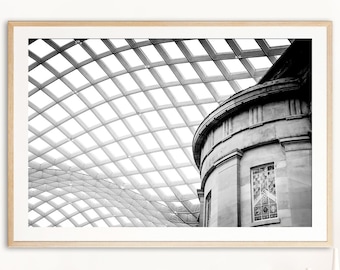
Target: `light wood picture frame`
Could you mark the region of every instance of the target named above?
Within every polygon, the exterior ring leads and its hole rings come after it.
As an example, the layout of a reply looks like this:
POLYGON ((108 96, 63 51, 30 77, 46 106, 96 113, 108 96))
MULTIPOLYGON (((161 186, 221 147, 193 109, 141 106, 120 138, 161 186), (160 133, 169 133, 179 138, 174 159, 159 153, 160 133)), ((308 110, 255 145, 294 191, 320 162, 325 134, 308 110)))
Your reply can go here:
MULTIPOLYGON (((326 21, 216 21, 212 22, 204 21, 114 21, 110 22, 76 21, 10 21, 8 25, 8 247, 82 247, 149 248, 158 247, 169 248, 192 247, 196 248, 213 247, 329 247, 332 243, 332 22, 326 21), (144 63, 142 68, 131 68, 128 60, 122 60, 126 72, 106 73, 105 78, 115 80, 115 76, 127 74, 140 84, 142 89, 133 93, 164 88, 169 88, 177 84, 158 82, 157 87, 150 87, 136 74, 140 70, 151 70, 153 76, 162 76, 152 69, 159 66, 183 64, 180 60, 173 59, 160 53, 162 60, 150 61, 138 46, 155 45, 148 40, 175 40, 185 56, 187 62, 199 66, 199 61, 206 61, 205 57, 185 46, 183 41, 193 39, 213 48, 210 54, 212 62, 221 64, 217 69, 226 69, 220 75, 228 80, 229 76, 238 79, 246 78, 237 69, 235 74, 231 72, 208 41, 210 39, 233 40, 227 45, 235 54, 234 40, 241 39, 263 40, 268 39, 311 40, 311 111, 313 111, 313 145, 311 157, 311 226, 275 226, 271 227, 250 225, 243 227, 199 227, 199 218, 203 219, 203 213, 196 207, 198 220, 196 225, 185 227, 158 226, 131 226, 123 227, 119 226, 97 227, 96 222, 85 224, 89 226, 62 227, 52 221, 45 223, 30 222, 29 211, 37 210, 34 214, 45 218, 42 209, 39 213, 38 206, 49 200, 48 195, 45 202, 40 196, 39 202, 29 202, 32 194, 41 194, 44 190, 43 184, 39 184, 39 192, 34 193, 29 185, 29 162, 32 152, 37 161, 44 152, 29 148, 30 136, 41 139, 50 146, 49 151, 57 148, 44 137, 44 132, 62 124, 49 119, 51 128, 33 131, 29 128, 29 121, 53 106, 47 101, 40 106, 30 105, 29 95, 42 91, 48 85, 85 65, 100 61, 114 52, 118 48, 117 53, 125 51, 107 41, 105 51, 98 51, 95 56, 85 50, 91 56, 91 60, 81 57, 78 63, 73 59, 63 58, 72 64, 59 71, 49 62, 53 56, 58 55, 70 48, 69 40, 81 46, 87 39, 100 40, 128 40, 127 48, 135 50, 144 63), (50 48, 43 52, 44 47, 37 48, 37 55, 28 53, 30 44, 37 40, 55 40, 62 39, 67 40, 59 46, 44 41, 50 48), (46 69, 37 71, 41 76, 47 70, 46 77, 41 81, 34 81, 28 77, 35 77, 30 72, 43 64, 46 69)), ((244 54, 234 55, 234 59, 241 61, 248 74, 259 83, 257 78, 266 74, 262 70, 252 66, 248 60, 242 60, 243 56, 252 57, 266 56, 274 62, 274 55, 268 56, 261 46, 264 55, 253 53, 254 48, 244 48, 244 54)), ((45 210, 50 214, 54 211, 64 214, 57 202, 51 202, 45 210)), ((202 106, 193 92, 188 93, 192 101, 183 101, 185 105, 202 106)), ((56 168, 51 162, 50 167, 42 165, 34 168, 34 173, 38 172, 44 178, 44 169, 56 168)), ((103 81, 103 77, 94 78, 89 75, 84 75, 90 82, 85 88, 103 81)), ((129 185, 109 182, 108 186, 113 186, 123 192, 129 189, 129 185)), ((50 199, 63 198, 63 208, 70 204, 74 209, 79 210, 71 201, 65 203, 66 198, 54 194, 50 199)), ((203 69, 199 76, 202 84, 211 84, 203 69)), ((172 95, 171 101, 176 110, 180 107, 177 97, 172 95)), ((76 172, 66 168, 65 172, 70 174, 87 172, 87 166, 76 172)), ((151 107, 158 111, 168 107, 158 106, 155 101, 151 101, 151 107)), ((186 80, 183 76, 172 69, 180 84, 186 80)), ((52 94, 45 99, 59 104, 58 97, 52 94)), ((177 197, 189 202, 189 197, 181 196, 181 192, 172 190, 177 197)), ((166 201, 164 206, 171 210, 174 215, 180 216, 181 211, 173 210, 166 201)), ((161 147, 172 164, 174 163, 168 153, 172 148, 161 147)), ((157 162, 149 157, 154 153, 143 150, 157 169, 157 162)), ((103 94, 104 102, 98 104, 114 102, 116 98, 106 98, 103 94)), ((165 187, 154 183, 148 179, 151 188, 165 187)), ((122 96, 130 101, 130 93, 122 91, 122 96)), ((233 89, 243 89, 239 84, 231 82, 233 89)), ((140 194, 139 186, 130 187, 140 194)), ((138 116, 150 110, 143 111, 134 113, 138 116)), ((102 125, 107 123, 97 115, 102 125)), ((187 127, 194 133, 194 125, 187 127)), ((73 142, 73 134, 66 139, 73 142)), ((68 214, 60 219, 66 222, 68 214)), ((86 146, 80 150, 87 154, 86 146)), ((197 83, 193 78, 186 82, 197 83)), ((255 204, 254 200, 249 200, 249 205, 255 204)), ((89 202, 88 208, 96 207, 89 202)), ((92 110, 91 106, 84 101, 85 105, 92 110)), ((162 47, 161 43, 151 48, 162 47)), ((164 122, 169 126, 164 113, 164 122)), ((227 103, 220 101, 220 107, 227 103)), ((39 178, 35 173, 34 182, 39 178)), ((46 181, 44 185, 48 186, 51 182, 46 181)), ((80 127, 87 126, 82 121, 80 127)), ((286 141, 280 141, 282 147, 286 141)), ((221 52, 224 56, 229 52, 221 52)), ((133 130, 132 125, 127 128, 133 130)), ((93 131, 90 127, 86 131, 93 131)))

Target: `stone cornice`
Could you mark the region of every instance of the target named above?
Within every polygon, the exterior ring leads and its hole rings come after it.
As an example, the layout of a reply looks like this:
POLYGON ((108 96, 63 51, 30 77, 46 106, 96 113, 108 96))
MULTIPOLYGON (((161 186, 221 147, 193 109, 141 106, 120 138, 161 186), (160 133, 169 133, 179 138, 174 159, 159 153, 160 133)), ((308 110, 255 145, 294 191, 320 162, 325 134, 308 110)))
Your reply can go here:
POLYGON ((254 103, 258 103, 275 98, 280 95, 284 95, 286 97, 293 92, 295 96, 297 91, 301 91, 300 79, 289 78, 280 79, 271 81, 251 87, 232 96, 221 104, 221 105, 207 116, 199 126, 194 135, 193 142, 193 149, 194 159, 198 169, 200 166, 200 159, 202 147, 207 135, 214 129, 222 124, 223 120, 229 116, 246 109, 254 103))

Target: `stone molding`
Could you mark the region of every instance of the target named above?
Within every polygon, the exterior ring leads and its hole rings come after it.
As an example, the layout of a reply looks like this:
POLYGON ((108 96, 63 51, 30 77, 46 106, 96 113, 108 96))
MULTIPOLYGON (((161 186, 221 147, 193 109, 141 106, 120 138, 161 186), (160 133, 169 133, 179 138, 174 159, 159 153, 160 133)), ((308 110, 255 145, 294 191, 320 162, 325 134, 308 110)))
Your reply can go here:
POLYGON ((294 96, 298 96, 302 94, 300 80, 292 78, 285 78, 271 81, 251 87, 236 94, 231 97, 224 102, 204 119, 195 132, 193 140, 193 149, 194 159, 197 166, 200 167, 201 150, 206 138, 213 129, 220 126, 224 119, 241 111, 248 110, 251 105, 261 103, 267 100, 276 99, 280 95, 285 97, 294 96))

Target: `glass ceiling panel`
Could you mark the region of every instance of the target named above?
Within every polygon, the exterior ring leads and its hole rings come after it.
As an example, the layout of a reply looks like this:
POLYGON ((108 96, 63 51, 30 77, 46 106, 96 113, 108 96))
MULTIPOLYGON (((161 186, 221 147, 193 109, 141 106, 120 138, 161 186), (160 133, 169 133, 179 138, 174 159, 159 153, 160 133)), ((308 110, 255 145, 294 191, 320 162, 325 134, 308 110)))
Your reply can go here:
POLYGON ((71 138, 80 133, 84 130, 83 129, 74 119, 71 119, 61 125, 59 126, 63 128, 63 130, 71 136, 71 138))
POLYGON ((105 127, 101 127, 96 129, 92 131, 91 130, 91 134, 94 134, 98 140, 102 143, 106 143, 114 139, 110 133, 109 133, 105 127))
POLYGON ((213 82, 209 84, 212 86, 219 97, 220 99, 218 100, 220 100, 229 96, 235 94, 235 91, 230 85, 227 81, 221 81, 217 82, 213 82))
POLYGON ((83 66, 82 69, 86 71, 86 72, 90 77, 93 80, 97 80, 99 79, 107 76, 105 72, 103 70, 96 62, 93 62, 83 66))
POLYGON ((241 50, 255 50, 260 49, 259 45, 257 43, 254 39, 236 39, 237 44, 240 46, 241 50))
POLYGON ((213 96, 204 84, 192 84, 191 83, 190 88, 195 96, 197 100, 201 101, 204 100, 213 100, 213 96))
POLYGON ((124 51, 120 53, 120 54, 131 68, 144 65, 143 63, 135 52, 134 50, 130 49, 131 50, 124 51))
POLYGON ((170 156, 171 157, 173 162, 178 165, 189 164, 190 162, 184 152, 180 149, 171 149, 173 150, 168 150, 167 152, 170 156))
POLYGON ((181 116, 180 115, 177 111, 177 110, 173 108, 168 108, 170 109, 165 109, 161 111, 165 116, 167 120, 170 125, 177 125, 184 124, 184 122, 181 116))
POLYGON ((140 39, 133 39, 135 43, 138 43, 148 41, 148 39, 144 39, 138 38, 140 39))
POLYGON ((64 215, 62 214, 57 210, 55 211, 49 215, 50 219, 51 217, 54 222, 54 224, 59 222, 60 221, 64 218, 64 215))
POLYGON ((129 46, 129 45, 125 39, 110 39, 110 42, 117 48, 123 47, 125 46, 129 46))
POLYGON ((255 69, 267 69, 271 67, 273 65, 267 57, 255 57, 253 58, 248 58, 248 59, 252 65, 255 69))
POLYGON ((45 113, 47 115, 54 120, 55 123, 59 123, 61 121, 66 119, 70 115, 59 105, 57 104, 47 110, 45 113))
POLYGON ((33 84, 29 82, 28 83, 28 91, 30 92, 34 89, 37 87, 33 84))
POLYGON ((46 87, 50 93, 56 97, 56 98, 60 98, 71 92, 72 90, 65 85, 62 81, 58 79, 59 80, 57 80, 50 84, 46 87))
POLYGON ((184 185, 182 186, 176 186, 177 191, 182 195, 184 196, 187 195, 191 195, 193 194, 191 190, 188 186, 184 185))
POLYGON ((35 60, 30 57, 28 57, 28 64, 29 66, 34 63, 35 63, 35 60))
MULTIPOLYGON (((33 42, 28 49, 37 56, 28 58, 28 65, 36 67, 29 71, 29 129, 29 182, 44 183, 29 188, 29 226, 181 226, 197 226, 198 207, 199 203, 196 192, 201 185, 199 174, 194 164, 191 146, 193 134, 202 120, 223 101, 231 95, 256 83, 260 78, 256 76, 269 68, 273 59, 259 56, 265 54, 254 40, 227 40, 232 45, 236 45, 248 52, 236 56, 225 39, 193 40, 156 40, 157 46, 146 39, 137 40, 112 39, 108 41, 97 39, 77 40, 55 39, 57 46, 72 46, 64 52, 56 51, 43 40, 33 42), (177 211, 194 223, 180 220, 172 211, 177 211), (40 44, 49 50, 39 51, 33 47, 40 44), (38 208, 42 200, 48 208, 38 208), (51 166, 37 172, 37 167, 51 166), (58 185, 53 182, 57 177, 61 180, 58 185), (45 65, 37 57, 44 57, 45 65), (44 65, 52 70, 55 74, 47 70, 44 65), (128 43, 133 43, 133 50, 128 43), (42 84, 44 88, 38 91, 42 84)), ((290 43, 287 39, 277 40, 264 40, 264 48, 270 51, 272 47, 287 48, 290 43)))
POLYGON ((184 55, 175 42, 165 42, 167 43, 162 43, 161 46, 165 51, 170 59, 172 59, 172 60, 185 58, 185 56, 184 55))
POLYGON ((59 147, 62 151, 67 153, 69 155, 74 155, 80 152, 80 149, 71 141, 68 142, 59 147))
POLYGON ((156 153, 151 153, 150 156, 158 168, 160 169, 162 168, 171 166, 171 162, 169 160, 163 152, 154 152, 156 153))
POLYGON ((78 137, 77 137, 76 141, 81 144, 83 148, 93 148, 91 147, 96 146, 96 142, 92 139, 92 137, 87 134, 84 134, 82 135, 78 137))
POLYGON ((151 109, 153 108, 152 105, 148 99, 145 95, 144 93, 140 92, 141 93, 134 94, 130 96, 136 105, 139 110, 141 111, 151 109))
POLYGON ((86 108, 88 108, 87 107, 84 102, 80 100, 80 99, 77 95, 73 95, 68 98, 64 100, 63 100, 62 104, 64 104, 72 113, 76 113, 86 108))
POLYGON ((77 209, 73 206, 69 204, 65 206, 60 209, 62 212, 66 212, 69 216, 77 212, 77 209))
POLYGON ((123 157, 127 156, 126 155, 122 148, 121 147, 118 143, 111 143, 113 144, 106 145, 105 148, 111 155, 113 158, 117 159, 123 157))
POLYGON ((145 155, 142 155, 134 157, 135 162, 138 164, 140 169, 145 170, 154 170, 154 167, 150 161, 150 159, 145 155))
POLYGON ((55 51, 54 50, 54 49, 44 41, 42 39, 38 39, 29 45, 29 49, 32 53, 36 54, 39 58, 42 58, 55 51))
POLYGON ((133 116, 126 118, 126 122, 128 123, 131 128, 131 130, 135 133, 141 133, 139 132, 147 131, 147 128, 143 121, 141 120, 140 116, 136 115, 134 116, 133 116))
POLYGON ((28 218, 30 222, 40 217, 40 216, 41 215, 36 212, 32 210, 33 211, 29 211, 28 216, 28 218))
POLYGON ((150 126, 154 129, 165 128, 166 126, 164 122, 160 116, 159 116, 158 112, 154 111, 146 113, 143 114, 146 120, 149 125, 150 126))
POLYGON ((54 101, 51 98, 42 91, 41 91, 36 92, 36 93, 29 97, 29 101, 36 105, 39 109, 43 109, 46 106, 52 103, 54 101))
POLYGON ((60 73, 64 72, 64 71, 73 67, 73 66, 65 57, 60 54, 58 54, 46 62, 50 65, 60 73))
POLYGON ((114 122, 108 125, 108 126, 115 135, 117 139, 124 138, 122 137, 130 136, 131 134, 124 123, 120 120, 118 120, 114 122))
POLYGON ((174 198, 175 196, 175 195, 170 188, 166 187, 164 187, 162 188, 157 189, 166 197, 169 198, 174 198))
POLYGON ((184 86, 173 86, 175 87, 170 87, 168 88, 172 96, 173 96, 177 103, 184 103, 191 102, 192 104, 192 101, 186 90, 182 87, 184 86))
POLYGON ((89 39, 84 42, 94 51, 94 53, 98 55, 104 53, 109 52, 109 50, 107 46, 103 43, 101 39, 89 39))
POLYGON ((236 73, 247 72, 246 68, 242 65, 241 61, 237 59, 229 59, 227 60, 222 60, 222 62, 227 69, 230 73, 236 73))
POLYGON ((142 143, 143 148, 147 151, 150 151, 159 150, 160 148, 159 144, 157 142, 154 137, 150 134, 144 134, 137 137, 142 143))
POLYGON ((109 79, 97 84, 104 92, 108 98, 111 98, 122 95, 118 87, 113 83, 111 79, 109 79))
POLYGON ((181 173, 184 175, 187 180, 191 181, 195 179, 199 179, 199 174, 195 168, 193 167, 182 167, 184 168, 180 168, 181 173))
POLYGON ((121 175, 121 172, 120 171, 114 163, 110 163, 106 164, 102 166, 101 167, 103 171, 106 171, 108 176, 117 175, 121 175))
POLYGON ((41 65, 39 65, 29 72, 29 76, 35 80, 40 84, 42 84, 53 78, 54 76, 52 73, 43 66, 41 65))
POLYGON ((231 53, 233 52, 229 45, 228 44, 224 39, 210 39, 208 40, 210 44, 213 48, 216 53, 219 54, 227 53, 231 53))
POLYGON ((94 108, 94 111, 98 114, 101 119, 105 121, 109 121, 114 120, 118 118, 117 114, 115 113, 109 104, 105 103, 101 105, 94 108))
POLYGON ((121 160, 117 162, 122 168, 126 173, 130 173, 137 172, 137 169, 131 161, 130 159, 123 159, 125 160, 121 160))
POLYGON ((69 42, 74 42, 74 39, 67 39, 62 38, 58 39, 53 39, 52 41, 58 45, 59 47, 63 47, 65 45, 71 43, 69 42))
POLYGON ((185 127, 181 128, 174 129, 174 130, 176 134, 179 138, 181 143, 184 144, 190 144, 192 141, 193 135, 189 128, 185 127))
POLYGON ((101 163, 108 160, 109 159, 103 150, 99 149, 96 149, 90 152, 89 153, 90 156, 97 161, 99 161, 101 163))
POLYGON ((68 138, 57 128, 55 128, 45 134, 44 136, 52 141, 56 144, 58 144, 68 138))
POLYGON ((206 51, 198 40, 185 40, 187 41, 183 41, 183 42, 186 46, 192 56, 203 56, 207 55, 207 53, 206 51))
POLYGON ((125 97, 122 97, 117 99, 112 101, 112 102, 114 106, 119 112, 122 116, 127 115, 135 113, 135 111, 129 102, 125 97))
POLYGON ((169 130, 165 130, 161 131, 155 132, 156 137, 157 136, 161 143, 163 147, 167 148, 171 147, 175 147, 178 146, 178 145, 175 139, 169 130))
POLYGON ((145 176, 146 177, 148 178, 150 183, 154 186, 155 185, 165 185, 165 183, 161 175, 157 172, 149 172, 151 173, 146 173, 145 176))
POLYGON ((137 74, 136 75, 142 83, 144 87, 158 86, 158 84, 154 77, 152 75, 149 70, 145 69, 137 71, 133 74, 137 74))
POLYGON ((108 56, 101 59, 101 60, 104 64, 109 70, 112 74, 122 71, 126 70, 125 69, 121 63, 118 60, 115 55, 110 55, 108 56))
POLYGON ((65 51, 65 52, 73 58, 78 64, 90 59, 90 55, 79 45, 78 44, 74 46, 73 46, 65 51))
POLYGON ((119 76, 115 77, 119 83, 123 88, 124 91, 126 92, 130 92, 134 90, 138 90, 139 88, 138 84, 135 81, 131 76, 130 74, 126 74, 119 76))
POLYGON ((90 82, 77 70, 75 70, 70 73, 66 75, 65 76, 64 78, 72 84, 76 89, 81 87, 84 86, 90 82))
POLYGON ((105 100, 103 98, 96 89, 92 86, 85 89, 80 92, 82 96, 86 98, 87 102, 92 105, 96 104, 105 100))
POLYGON ((133 181, 136 187, 141 187, 141 186, 145 187, 149 187, 149 184, 148 183, 143 176, 144 175, 138 174, 136 175, 132 175, 131 178, 133 181))
POLYGON ((186 107, 182 107, 182 109, 187 118, 190 122, 191 123, 197 122, 200 123, 203 119, 203 117, 199 110, 198 110, 196 106, 184 106, 186 107))
POLYGON ((30 120, 30 126, 32 127, 39 132, 41 132, 50 127, 51 125, 52 124, 43 117, 44 116, 39 115, 30 120))
POLYGON ((186 63, 182 63, 184 64, 178 64, 174 66, 177 68, 181 75, 184 80, 198 79, 199 78, 196 72, 191 65, 192 64, 186 63))
POLYGON ((255 85, 256 83, 256 81, 252 78, 248 78, 250 79, 246 79, 236 80, 236 83, 240 86, 241 90, 243 90, 250 87, 255 85))
POLYGON ((91 128, 95 126, 100 124, 100 122, 97 117, 96 117, 92 111, 87 111, 77 116, 77 118, 81 120, 87 128, 91 128))
POLYGON ((154 69, 157 73, 161 79, 163 83, 167 83, 178 82, 178 81, 176 77, 172 71, 168 66, 158 66, 160 67, 155 67, 154 69))
POLYGON ((212 61, 205 61, 203 62, 198 62, 198 65, 203 72, 206 77, 216 77, 220 76, 221 77, 223 76, 219 69, 217 68, 216 64, 212 61))
POLYGON ((163 59, 156 49, 154 48, 156 47, 149 45, 151 46, 147 46, 141 47, 142 52, 143 52, 149 61, 149 62, 153 63, 158 62, 162 62, 163 60, 163 59))
POLYGON ((289 40, 287 39, 267 39, 265 40, 267 44, 271 47, 288 46, 291 44, 289 40))
POLYGON ((30 143, 30 147, 36 151, 43 151, 49 148, 50 146, 50 145, 41 139, 39 138, 36 139, 30 143))
POLYGON ((77 156, 74 160, 78 163, 76 164, 80 163, 80 166, 86 166, 92 164, 92 162, 90 158, 85 154, 81 154, 83 155, 77 156))
POLYGON ((142 149, 141 148, 137 142, 134 138, 130 138, 128 139, 122 140, 121 142, 125 149, 127 149, 129 155, 134 155, 140 153, 142 153, 142 149))
POLYGON ((155 89, 147 92, 151 95, 157 106, 155 107, 158 107, 170 105, 172 104, 170 100, 167 96, 162 89, 155 89))
POLYGON ((201 106, 203 109, 205 113, 204 115, 205 117, 218 107, 218 103, 213 102, 215 103, 210 103, 201 105, 201 106))

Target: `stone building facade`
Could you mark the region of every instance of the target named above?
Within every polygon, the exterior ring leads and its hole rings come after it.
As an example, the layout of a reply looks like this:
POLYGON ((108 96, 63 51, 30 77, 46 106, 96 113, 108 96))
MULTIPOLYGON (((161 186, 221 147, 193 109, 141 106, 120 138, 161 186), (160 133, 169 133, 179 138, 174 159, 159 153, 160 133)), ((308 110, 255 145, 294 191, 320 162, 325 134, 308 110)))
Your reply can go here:
POLYGON ((199 168, 202 182, 198 195, 200 200, 200 226, 228 227, 279 226, 305 227, 312 226, 312 152, 311 83, 311 40, 296 40, 278 60, 257 85, 235 94, 225 101, 202 122, 195 134, 193 142, 193 151, 196 164, 199 168))

